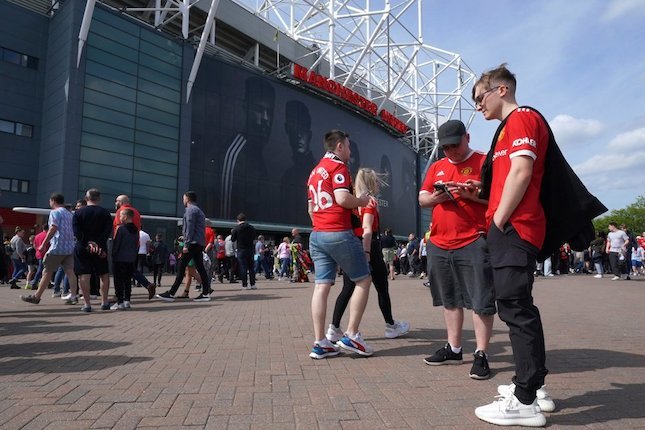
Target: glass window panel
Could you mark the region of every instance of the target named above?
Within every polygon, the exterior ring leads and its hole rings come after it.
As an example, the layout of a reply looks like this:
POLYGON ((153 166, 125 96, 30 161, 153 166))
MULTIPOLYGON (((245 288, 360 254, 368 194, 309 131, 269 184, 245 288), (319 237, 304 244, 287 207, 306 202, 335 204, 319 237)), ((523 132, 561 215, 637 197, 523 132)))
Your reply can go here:
POLYGON ((138 81, 138 88, 140 92, 144 92, 149 93, 176 103, 180 103, 180 92, 168 88, 146 80, 140 78, 138 81))
POLYGON ((124 86, 113 82, 109 82, 97 77, 88 74, 86 75, 85 84, 86 87, 100 92, 110 94, 114 96, 134 102, 136 102, 137 93, 135 89, 124 86))
POLYGON ((135 198, 137 203, 137 208, 143 213, 150 213, 166 215, 175 216, 176 214, 176 202, 167 202, 156 200, 148 200, 146 196, 138 196, 134 194, 133 198, 135 198))
POLYGON ((149 43, 145 41, 141 41, 140 49, 147 54, 155 58, 164 62, 176 66, 178 69, 181 65, 181 56, 173 53, 169 51, 165 48, 149 43))
POLYGON ((142 118, 137 118, 137 129, 164 137, 172 139, 178 139, 179 132, 178 128, 164 125, 159 123, 150 121, 142 118))
POLYGON ((181 78, 181 68, 160 60, 144 53, 145 52, 141 52, 139 60, 140 64, 144 64, 148 67, 170 76, 179 79, 181 78))
POLYGON ((133 184, 136 184, 152 186, 157 186, 161 187, 175 190, 177 186, 177 180, 176 176, 171 176, 161 175, 153 173, 148 173, 135 171, 133 174, 133 178, 132 180, 133 184))
POLYGON ((167 75, 151 69, 147 67, 141 66, 139 69, 139 77, 143 78, 147 80, 169 88, 175 91, 180 91, 180 80, 176 78, 167 75))
POLYGON ((9 49, 5 48, 4 49, 3 57, 4 61, 19 65, 21 65, 21 56, 19 53, 9 49))
POLYGON ((99 178, 113 180, 123 182, 132 182, 132 170, 130 169, 83 161, 79 165, 79 173, 83 176, 99 178))
POLYGON ((29 56, 25 54, 21 54, 21 64, 23 67, 27 67, 28 63, 28 60, 29 56))
POLYGON ((32 137, 33 133, 33 127, 30 125, 20 123, 16 123, 16 132, 15 130, 16 135, 28 137, 32 137))
POLYGON ((105 66, 101 64, 89 61, 86 65, 86 72, 94 76, 132 88, 136 88, 137 82, 136 76, 105 66))
POLYGON ((90 103, 121 112, 125 114, 134 115, 136 111, 136 103, 107 94, 95 91, 91 89, 85 89, 84 101, 90 103))
POLYGON ((37 70, 38 68, 38 58, 32 57, 30 56, 28 59, 27 67, 33 69, 37 70))
POLYGON ((9 191, 10 189, 11 184, 11 180, 7 178, 0 178, 0 190, 9 191))
POLYGON ((161 47, 171 53, 181 56, 182 54, 182 49, 180 44, 176 43, 171 40, 156 33, 151 31, 147 31, 143 30, 145 31, 141 31, 141 39, 148 42, 161 47))
POLYGON ((151 120, 157 122, 162 123, 169 126, 175 127, 179 127, 179 116, 167 113, 154 109, 145 106, 139 105, 137 108, 137 117, 151 120))
POLYGON ((88 118, 84 118, 82 128, 85 131, 126 141, 133 141, 134 137, 134 130, 123 127, 116 127, 112 124, 88 118))
POLYGON ((14 122, 4 120, 0 120, 0 132, 14 134, 15 130, 14 126, 16 126, 14 122))
POLYGON ((138 144, 145 144, 145 145, 163 149, 173 151, 177 151, 178 147, 178 139, 171 139, 155 135, 138 130, 135 133, 135 143, 138 144))
POLYGON ((29 193, 29 181, 21 181, 20 187, 20 192, 25 193, 29 193))
POLYGON ((133 35, 139 35, 140 31, 140 27, 137 25, 129 21, 104 10, 96 8, 93 16, 93 20, 99 21, 105 23, 122 31, 129 33, 133 35))
POLYGON ((160 98, 153 95, 142 92, 138 92, 138 104, 148 106, 160 110, 177 115, 181 114, 180 113, 180 105, 179 103, 160 98))
POLYGON ((88 46, 92 46, 126 59, 137 62, 139 55, 138 50, 128 47, 94 33, 89 35, 87 42, 88 46))
POLYGON ((139 41, 137 36, 121 31, 110 25, 105 24, 99 20, 93 20, 90 30, 92 34, 97 34, 121 44, 135 49, 139 49, 139 41))
POLYGON ((137 75, 138 67, 137 63, 115 55, 94 47, 89 46, 87 50, 87 59, 90 61, 100 63, 133 75, 137 75))
POLYGON ((107 200, 107 195, 109 194, 114 196, 122 194, 131 195, 131 185, 130 183, 114 181, 91 177, 79 176, 79 194, 84 194, 89 188, 98 188, 102 194, 102 198, 109 202, 114 200, 107 200))
POLYGON ((172 164, 155 161, 134 157, 134 170, 139 171, 153 173, 161 175, 167 174, 173 176, 177 176, 177 166, 172 164))
POLYGON ((11 191, 14 192, 18 192, 18 182, 20 182, 16 179, 11 179, 11 191))
POLYGON ((167 189, 158 187, 135 184, 134 183, 132 187, 134 196, 138 195, 147 198, 145 199, 159 200, 171 202, 174 202, 176 198, 176 193, 174 189, 167 189))
POLYGON ((112 151, 128 155, 133 155, 134 147, 133 143, 130 141, 124 141, 109 137, 84 132, 81 136, 81 146, 112 151))
POLYGON ((129 168, 133 165, 132 161, 133 157, 108 151, 98 150, 93 148, 81 147, 80 156, 80 161, 85 161, 98 163, 112 166, 129 168))
POLYGON ((104 108, 88 103, 84 103, 83 110, 83 116, 87 118, 91 118, 100 120, 111 123, 116 125, 130 128, 134 128, 134 117, 128 114, 126 114, 113 110, 104 108))
POLYGON ((135 150, 135 156, 138 157, 167 163, 178 164, 178 153, 174 151, 168 151, 157 148, 152 147, 143 145, 136 145, 135 150))

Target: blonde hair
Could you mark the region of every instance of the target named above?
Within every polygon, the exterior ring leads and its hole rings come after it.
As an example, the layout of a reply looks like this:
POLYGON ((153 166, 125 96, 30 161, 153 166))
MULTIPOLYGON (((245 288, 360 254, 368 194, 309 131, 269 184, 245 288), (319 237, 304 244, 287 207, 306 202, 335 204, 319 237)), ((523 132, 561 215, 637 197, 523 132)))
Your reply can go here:
POLYGON ((386 175, 377 172, 370 168, 360 168, 356 176, 355 183, 355 194, 359 196, 362 194, 367 193, 373 196, 377 195, 381 187, 384 187, 388 185, 384 178, 386 175))

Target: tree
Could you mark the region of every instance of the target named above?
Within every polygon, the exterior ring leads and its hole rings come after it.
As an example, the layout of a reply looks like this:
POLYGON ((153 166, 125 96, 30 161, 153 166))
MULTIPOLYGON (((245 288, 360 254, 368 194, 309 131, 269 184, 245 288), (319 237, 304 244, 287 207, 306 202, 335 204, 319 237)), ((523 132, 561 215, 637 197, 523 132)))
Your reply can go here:
POLYGON ((642 195, 637 198, 635 202, 622 209, 613 210, 607 215, 595 219, 593 222, 596 231, 607 231, 608 223, 612 221, 618 225, 625 224, 634 235, 641 235, 645 230, 645 195, 642 195))

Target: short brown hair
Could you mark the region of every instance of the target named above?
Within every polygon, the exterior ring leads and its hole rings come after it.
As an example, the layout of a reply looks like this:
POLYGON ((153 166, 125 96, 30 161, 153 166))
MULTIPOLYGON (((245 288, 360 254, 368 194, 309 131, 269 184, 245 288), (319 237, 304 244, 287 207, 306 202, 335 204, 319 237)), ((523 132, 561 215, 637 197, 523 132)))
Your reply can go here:
POLYGON ((476 86, 483 85, 487 90, 492 87, 491 83, 503 83, 508 87, 511 94, 515 94, 516 86, 516 80, 515 75, 508 70, 506 62, 495 68, 484 72, 474 84, 472 90, 472 99, 475 99, 476 86))
POLYGON ((324 139, 324 148, 326 151, 333 152, 336 148, 337 144, 347 138, 349 138, 349 134, 337 129, 333 129, 326 133, 324 139))

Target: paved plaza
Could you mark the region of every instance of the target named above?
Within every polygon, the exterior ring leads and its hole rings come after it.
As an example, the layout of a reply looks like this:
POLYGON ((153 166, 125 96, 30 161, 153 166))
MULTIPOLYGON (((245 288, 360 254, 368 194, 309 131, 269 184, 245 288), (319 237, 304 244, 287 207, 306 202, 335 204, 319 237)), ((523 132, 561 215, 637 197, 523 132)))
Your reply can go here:
MULTIPOLYGON (((17 296, 25 292, 0 287, 0 429, 149 428, 282 429, 474 429, 495 428, 476 419, 473 408, 492 401, 497 385, 511 382, 512 360, 506 326, 496 319, 490 353, 492 379, 477 382, 468 377, 474 344, 471 318, 465 319, 464 365, 429 367, 422 359, 445 344, 445 333, 441 308, 432 308, 428 289, 419 280, 400 277, 391 284, 394 317, 410 321, 412 331, 404 337, 391 340, 384 338, 384 324, 373 289, 361 328, 364 337, 377 352, 367 359, 349 353, 324 360, 309 359, 312 331, 309 306, 312 285, 260 280, 256 291, 239 290, 239 284, 215 284, 214 300, 206 303, 148 301, 143 288, 134 288, 132 311, 80 312, 80 306, 67 306, 47 292, 38 306, 22 303, 17 296)), ((645 280, 620 281, 573 275, 536 280, 534 295, 542 313, 547 344, 548 388, 556 401, 557 411, 547 415, 549 428, 645 428, 645 280)), ((338 284, 331 292, 329 314, 338 290, 338 284)))

